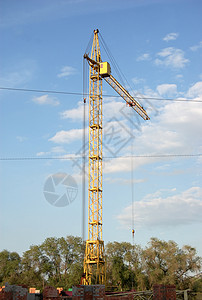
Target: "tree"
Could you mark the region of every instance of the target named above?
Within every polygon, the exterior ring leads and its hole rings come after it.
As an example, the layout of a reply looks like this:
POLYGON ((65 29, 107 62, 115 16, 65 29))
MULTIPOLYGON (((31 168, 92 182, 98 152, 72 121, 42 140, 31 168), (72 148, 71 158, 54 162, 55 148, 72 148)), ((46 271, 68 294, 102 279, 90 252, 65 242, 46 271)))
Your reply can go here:
POLYGON ((43 287, 45 279, 44 279, 47 273, 50 269, 50 266, 45 256, 43 256, 42 251, 40 246, 34 245, 30 247, 30 249, 24 252, 22 258, 22 263, 21 261, 22 267, 21 280, 21 284, 24 284, 28 286, 32 286, 36 287, 40 289, 43 287))
POLYGON ((68 236, 65 238, 57 238, 55 237, 47 238, 41 245, 37 246, 35 245, 30 247, 30 249, 23 253, 22 262, 21 283, 30 286, 35 286, 41 289, 45 284, 51 285, 56 287, 60 286, 66 289, 76 284, 80 283, 80 279, 83 271, 83 246, 81 238, 72 236, 68 236))
MULTIPOLYGON (((108 243, 105 248, 107 279, 107 286, 115 286, 122 290, 134 289, 141 290, 151 289, 154 284, 174 284, 180 289, 192 288, 196 291, 200 289, 201 285, 200 277, 192 276, 201 270, 201 259, 197 256, 196 249, 190 246, 186 245, 181 248, 173 241, 163 241, 152 237, 147 247, 143 250, 140 246, 125 242, 118 242, 108 243)), ((0 253, 0 284, 2 285, 8 282, 11 284, 24 284, 30 287, 36 287, 41 290, 44 285, 50 285, 67 289, 79 283, 83 272, 84 245, 80 237, 67 236, 59 238, 54 237, 48 238, 40 245, 33 245, 20 257, 18 253, 5 250, 0 253)))
POLYGON ((4 284, 8 279, 11 284, 18 280, 17 279, 20 273, 21 261, 21 259, 18 253, 14 252, 10 252, 6 250, 2 250, 4 251, 0 252, 0 281, 1 285, 4 284))
POLYGON ((129 243, 125 242, 120 243, 118 242, 114 242, 112 243, 108 243, 105 249, 106 254, 107 266, 107 285, 114 285, 119 286, 120 289, 129 289, 133 288, 138 289, 138 284, 140 280, 139 274, 141 274, 140 269, 141 271, 141 253, 142 251, 140 247, 136 245, 134 246, 129 243))
POLYGON ((79 284, 80 280, 83 270, 83 255, 84 247, 83 249, 82 239, 79 237, 68 236, 65 238, 48 238, 44 241, 40 247, 42 252, 42 255, 46 258, 47 264, 49 267, 47 274, 49 284, 56 286, 60 286, 66 288, 70 287, 74 284, 79 284))
POLYGON ((63 238, 58 239, 58 242, 61 260, 61 273, 60 286, 68 288, 72 287, 72 285, 75 285, 80 283, 81 278, 83 271, 83 264, 84 246, 80 237, 67 236, 66 238, 67 239, 63 238))
POLYGON ((200 258, 196 254, 196 249, 186 245, 181 250, 174 241, 167 241, 169 242, 159 240, 156 238, 151 238, 149 245, 143 252, 142 255, 143 263, 144 267, 144 271, 148 278, 149 288, 151 288, 155 283, 162 284, 175 284, 179 288, 189 288, 189 282, 188 278, 190 273, 199 271, 201 266, 200 258))
POLYGON ((46 274, 48 277, 48 281, 52 286, 57 285, 61 278, 61 268, 62 260, 60 256, 60 246, 58 242, 58 239, 54 237, 50 237, 52 238, 47 238, 42 244, 40 247, 42 255, 46 258, 47 266, 46 274))

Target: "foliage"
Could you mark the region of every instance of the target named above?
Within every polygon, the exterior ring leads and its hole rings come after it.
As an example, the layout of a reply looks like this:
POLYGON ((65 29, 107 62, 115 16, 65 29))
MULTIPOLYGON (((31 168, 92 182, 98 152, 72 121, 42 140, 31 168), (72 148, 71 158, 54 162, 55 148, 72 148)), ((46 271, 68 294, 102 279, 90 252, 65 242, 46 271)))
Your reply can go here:
POLYGON ((148 277, 149 287, 150 288, 157 282, 160 284, 174 284, 180 289, 186 289, 190 287, 190 283, 189 276, 194 272, 199 272, 201 265, 201 259, 196 254, 196 249, 190 246, 186 245, 180 249, 174 241, 169 241, 167 242, 152 238, 150 242, 148 247, 143 251, 143 267, 148 277))
POLYGON ((10 252, 6 250, 2 250, 4 251, 0 252, 0 282, 7 281, 9 281, 12 285, 12 283, 16 282, 18 276, 20 272, 20 267, 21 259, 18 253, 14 252, 10 252))
MULTIPOLYGON (((108 243, 105 248, 107 281, 106 284, 109 287, 115 286, 120 290, 131 290, 129 289, 142 290, 151 289, 154 284, 175 284, 178 289, 185 289, 190 288, 197 292, 201 287, 201 280, 196 280, 193 275, 200 272, 201 264, 201 259, 197 256, 196 249, 190 246, 186 245, 180 249, 174 241, 162 241, 156 238, 151 238, 148 246, 144 249, 137 245, 133 245, 126 242, 118 242, 108 243)), ((80 237, 67 236, 66 238, 48 238, 39 246, 35 245, 31 246, 29 250, 25 251, 21 258, 18 253, 4 250, 0 253, 0 286, 8 282, 11 284, 21 284, 42 289, 44 285, 50 285, 67 289, 79 283, 82 275, 83 269, 84 246, 80 237)))
POLYGON ((124 290, 134 288, 138 288, 137 276, 140 272, 141 266, 141 248, 138 246, 133 246, 129 243, 123 242, 121 243, 115 242, 113 243, 108 243, 106 247, 107 269, 107 285, 118 285, 120 290, 124 290))

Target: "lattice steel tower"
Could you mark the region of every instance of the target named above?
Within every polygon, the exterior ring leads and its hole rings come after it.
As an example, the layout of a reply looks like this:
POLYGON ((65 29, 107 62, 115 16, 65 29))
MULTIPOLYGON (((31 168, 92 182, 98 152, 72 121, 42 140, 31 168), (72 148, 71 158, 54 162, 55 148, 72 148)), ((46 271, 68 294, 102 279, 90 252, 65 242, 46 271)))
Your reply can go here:
POLYGON ((104 243, 102 239, 102 79, 99 74, 99 63, 101 62, 100 49, 98 38, 98 30, 95 30, 90 60, 97 62, 98 64, 90 64, 89 96, 89 157, 88 202, 88 239, 86 242, 86 246, 84 264, 85 284, 97 283, 104 284, 105 280, 105 270, 104 247, 104 243))
POLYGON ((94 30, 93 42, 91 52, 91 58, 86 53, 84 57, 88 62, 90 67, 89 74, 89 157, 88 202, 88 240, 86 241, 86 245, 84 261, 84 272, 85 276, 84 280, 84 284, 89 285, 93 283, 100 284, 105 284, 105 268, 104 247, 104 243, 102 239, 102 157, 102 79, 104 79, 126 102, 133 109, 145 120, 150 120, 145 110, 115 78, 111 74, 111 69, 108 62, 102 62, 98 37, 98 30, 94 30))

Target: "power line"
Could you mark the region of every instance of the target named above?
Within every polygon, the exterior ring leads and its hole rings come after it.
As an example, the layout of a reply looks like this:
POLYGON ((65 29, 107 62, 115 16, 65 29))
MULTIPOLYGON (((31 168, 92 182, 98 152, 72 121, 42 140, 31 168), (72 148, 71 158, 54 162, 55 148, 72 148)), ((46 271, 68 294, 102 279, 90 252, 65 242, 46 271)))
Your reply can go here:
MULTIPOLYGON (((56 94, 71 95, 86 96, 90 95, 87 93, 83 94, 82 92, 73 92, 63 91, 51 90, 33 89, 18 88, 8 87, 0 87, 0 90, 18 91, 21 92, 30 92, 43 93, 56 94)), ((151 97, 139 96, 135 96, 133 97, 138 99, 145 100, 164 101, 183 102, 189 102, 202 103, 202 100, 190 99, 181 99, 169 98, 151 97)), ((103 99, 105 97, 121 98, 121 96, 113 95, 103 95, 103 99)))
MULTIPOLYGON (((201 157, 202 155, 202 154, 198 153, 200 154, 167 154, 141 155, 137 155, 119 156, 107 156, 103 157, 103 160, 108 159, 114 159, 137 158, 163 158, 182 157, 201 157)), ((68 156, 68 157, 28 157, 0 157, 0 161, 15 161, 42 160, 77 160, 83 158, 83 156, 82 155, 78 155, 80 156, 72 157, 68 156)))
POLYGON ((49 90, 33 89, 18 88, 8 87, 0 87, 0 89, 5 90, 15 91, 28 92, 46 93, 58 94, 71 95, 83 95, 83 93, 77 92, 71 92, 63 91, 49 90))

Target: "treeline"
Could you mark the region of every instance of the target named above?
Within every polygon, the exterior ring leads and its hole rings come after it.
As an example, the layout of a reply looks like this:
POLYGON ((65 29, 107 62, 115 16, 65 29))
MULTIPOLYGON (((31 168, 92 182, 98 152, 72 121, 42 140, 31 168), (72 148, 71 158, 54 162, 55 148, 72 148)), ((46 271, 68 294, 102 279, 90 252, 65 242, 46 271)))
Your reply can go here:
MULTIPOLYGON (((118 287, 119 290, 129 290, 132 288, 136 290, 146 290, 151 289, 154 284, 175 284, 178 289, 186 289, 190 288, 196 291, 202 290, 202 280, 192 277, 201 270, 201 258, 197 256, 196 249, 190 246, 186 245, 181 248, 173 241, 163 241, 152 237, 148 245, 144 250, 138 245, 134 246, 126 242, 110 242, 105 246, 106 264, 106 274, 107 280, 106 285, 110 287, 118 287)), ((46 285, 61 287, 67 289, 74 285, 79 284, 83 271, 84 246, 80 237, 67 236, 66 238, 47 238, 40 246, 34 245, 21 256, 15 252, 10 252, 6 250, 0 252, 0 286, 6 283, 24 285, 41 289, 46 285)))

